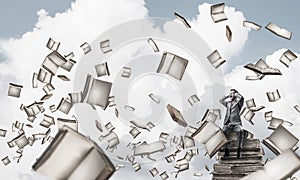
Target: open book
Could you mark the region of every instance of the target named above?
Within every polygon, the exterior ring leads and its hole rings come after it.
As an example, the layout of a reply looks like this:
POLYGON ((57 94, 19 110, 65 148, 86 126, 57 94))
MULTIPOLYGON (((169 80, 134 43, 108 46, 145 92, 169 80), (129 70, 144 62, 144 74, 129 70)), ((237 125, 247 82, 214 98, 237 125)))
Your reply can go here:
POLYGON ((174 54, 168 52, 164 52, 162 57, 161 61, 157 70, 157 73, 163 73, 168 74, 173 77, 179 80, 181 80, 185 71, 186 67, 188 63, 188 60, 174 54))
POLYGON ((259 59, 259 61, 255 64, 250 63, 244 66, 245 68, 253 71, 260 74, 269 75, 282 75, 282 74, 279 69, 275 68, 272 68, 268 65, 266 63, 263 59, 259 59))
POLYGON ((296 137, 280 124, 278 126, 270 136, 263 140, 263 144, 267 146, 271 151, 278 155, 279 154, 288 149, 295 151, 297 149, 298 149, 297 143, 299 142, 299 139, 296 137))
POLYGON ((201 121, 200 122, 204 121, 208 121, 208 120, 214 123, 215 123, 216 120, 221 118, 221 113, 220 109, 207 109, 201 121))
POLYGON ((269 102, 274 102, 280 99, 281 97, 278 89, 274 90, 276 91, 270 92, 266 92, 266 94, 268 98, 269 102))
POLYGON ((199 142, 204 144, 208 155, 209 155, 210 158, 214 156, 224 144, 226 144, 228 141, 222 130, 217 125, 210 121, 204 121, 201 125, 192 136, 194 139, 195 140, 199 141, 199 142))
POLYGON ((207 55, 207 58, 211 64, 214 68, 218 68, 219 67, 226 62, 226 60, 222 58, 218 51, 217 50, 213 51, 208 57, 207 55))
POLYGON ((82 93, 82 97, 81 102, 86 102, 90 104, 99 106, 103 109, 105 110, 108 105, 108 101, 110 92, 111 91, 112 83, 96 79, 92 78, 92 76, 88 74, 86 80, 83 92, 82 93))
POLYGON ((297 54, 296 56, 292 51, 288 49, 288 50, 284 52, 280 58, 280 62, 282 63, 287 67, 289 67, 292 61, 296 59, 297 58, 297 54))
POLYGON ((263 168, 263 169, 252 173, 241 179, 244 180, 253 180, 262 179, 267 180, 282 179, 286 179, 290 177, 300 169, 300 159, 297 154, 290 150, 286 150, 281 154, 273 159, 267 162, 267 163, 263 168))
POLYGON ((94 142, 70 128, 66 126, 60 130, 40 158, 35 163, 32 168, 39 173, 52 178, 57 179, 91 179, 104 180, 109 178, 113 174, 115 170, 114 166, 108 158, 101 149, 94 142))
POLYGON ((43 62, 42 67, 48 71, 53 75, 55 75, 59 67, 66 63, 67 61, 63 56, 56 51, 52 51, 49 55, 47 55, 43 62))
POLYGON ((225 13, 224 12, 225 4, 223 3, 219 3, 221 4, 216 4, 211 6, 211 16, 214 22, 217 23, 228 19, 225 13))
POLYGON ((248 109, 254 112, 259 111, 265 108, 265 106, 261 106, 257 107, 255 103, 254 98, 252 98, 250 99, 245 101, 245 103, 248 109))
POLYGON ((288 30, 279 26, 272 22, 271 22, 266 26, 264 27, 267 29, 278 36, 279 36, 286 39, 290 40, 292 36, 292 32, 291 32, 288 30))

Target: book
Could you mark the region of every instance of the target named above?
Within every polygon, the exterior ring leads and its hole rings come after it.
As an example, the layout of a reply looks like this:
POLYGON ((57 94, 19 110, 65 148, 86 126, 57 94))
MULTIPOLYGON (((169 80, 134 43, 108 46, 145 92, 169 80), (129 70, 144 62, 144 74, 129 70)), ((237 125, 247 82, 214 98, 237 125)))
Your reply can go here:
POLYGON ((279 26, 272 22, 269 23, 269 24, 265 26, 266 29, 280 37, 290 40, 292 36, 292 32, 291 32, 288 30, 279 26))
POLYGON ((228 19, 225 13, 224 14, 225 3, 220 3, 218 4, 212 5, 211 8, 211 14, 212 20, 216 23, 223 21, 228 19))
POLYGON ((81 47, 84 52, 84 54, 86 54, 90 52, 91 50, 91 49, 90 45, 86 42, 84 43, 81 45, 80 44, 80 49, 81 47))
POLYGON ((52 74, 53 75, 55 75, 59 67, 67 62, 67 61, 61 54, 56 51, 52 51, 51 53, 47 55, 42 64, 42 67, 52 74))
POLYGON ((299 141, 299 139, 290 132, 285 128, 284 128, 282 124, 279 124, 278 126, 270 136, 266 138, 262 141, 264 145, 266 145, 271 151, 277 155, 288 149, 295 151, 298 147, 297 144, 299 141))
POLYGON ((277 88, 275 91, 271 92, 266 92, 266 94, 268 98, 269 102, 274 102, 280 99, 281 97, 279 93, 279 91, 277 88))
POLYGON ((232 32, 229 26, 227 24, 226 26, 226 36, 229 42, 231 42, 232 38, 232 32))
POLYGON ((297 59, 297 57, 292 51, 288 49, 289 50, 287 50, 282 54, 280 58, 280 62, 282 63, 287 67, 289 67, 292 61, 296 59, 297 59))
POLYGON ((100 80, 92 78, 92 76, 91 75, 87 75, 86 81, 85 84, 84 89, 82 92, 82 97, 81 102, 86 102, 90 104, 99 106, 103 109, 105 110, 108 105, 108 101, 110 93, 112 87, 112 83, 105 81, 100 80))
POLYGON ((266 63, 263 59, 259 59, 259 61, 255 64, 250 63, 244 66, 245 68, 253 71, 260 74, 269 75, 282 75, 281 71, 279 69, 270 67, 270 66, 266 64, 266 63))
POLYGON ((9 83, 8 96, 19 98, 21 93, 21 91, 23 87, 22 85, 12 84, 14 83, 9 83))
POLYGON ((188 64, 188 60, 185 59, 179 56, 168 52, 164 52, 160 62, 159 66, 157 70, 157 73, 162 73, 167 74, 179 80, 181 80, 184 74, 186 68, 188 64))
POLYGON ((95 68, 97 76, 98 77, 106 75, 108 75, 109 77, 110 73, 108 67, 108 66, 107 62, 102 63, 97 65, 95 65, 95 68))
POLYGON ((180 21, 188 28, 191 28, 190 24, 189 24, 185 18, 179 14, 175 12, 174 11, 174 16, 180 21))
POLYGON ((94 142, 83 135, 78 133, 69 127, 65 126, 58 132, 50 144, 40 157, 34 164, 32 167, 34 171, 54 179, 91 179, 104 180, 109 178, 115 171, 115 167, 99 146, 94 142))
POLYGON ((254 29, 252 30, 259 31, 261 29, 261 25, 255 23, 250 21, 245 21, 247 20, 243 21, 243 26, 249 28, 254 29))
POLYGON ((210 158, 214 156, 224 144, 226 144, 228 141, 222 130, 221 130, 219 126, 210 121, 204 121, 201 125, 192 136, 194 139, 195 140, 205 145, 205 148, 207 153, 210 158))
POLYGON ((218 68, 219 67, 226 62, 226 60, 222 58, 218 51, 217 50, 213 51, 208 57, 207 55, 207 58, 211 64, 214 68, 218 68))
POLYGON ((184 127, 188 126, 187 125, 187 124, 179 110, 178 110, 174 107, 172 105, 168 104, 167 107, 167 109, 170 115, 173 120, 174 121, 180 125, 184 127))

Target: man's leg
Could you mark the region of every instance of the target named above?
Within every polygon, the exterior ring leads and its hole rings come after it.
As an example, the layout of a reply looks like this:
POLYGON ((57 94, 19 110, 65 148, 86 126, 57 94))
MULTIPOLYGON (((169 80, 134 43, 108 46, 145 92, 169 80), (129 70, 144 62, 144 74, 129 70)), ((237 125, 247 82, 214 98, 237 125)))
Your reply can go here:
POLYGON ((236 131, 237 135, 238 145, 237 154, 237 158, 240 158, 241 156, 241 149, 243 141, 243 133, 242 129, 240 125, 236 125, 234 129, 236 131))
MULTIPOLYGON (((222 130, 224 134, 226 137, 227 139, 230 131, 230 129, 229 125, 224 125, 224 126, 222 130)), ((229 147, 228 149, 229 142, 228 142, 224 145, 225 149, 225 153, 224 156, 226 159, 229 155, 229 147)))

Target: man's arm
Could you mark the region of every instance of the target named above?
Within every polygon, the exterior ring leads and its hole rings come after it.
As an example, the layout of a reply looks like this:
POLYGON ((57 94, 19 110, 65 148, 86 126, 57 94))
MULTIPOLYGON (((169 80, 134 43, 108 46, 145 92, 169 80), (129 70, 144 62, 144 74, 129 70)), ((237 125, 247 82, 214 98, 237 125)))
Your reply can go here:
POLYGON ((220 103, 226 107, 227 107, 227 102, 225 100, 230 96, 225 96, 219 100, 220 103))
POLYGON ((238 106, 241 108, 242 108, 244 101, 244 97, 240 94, 237 92, 236 91, 235 95, 238 102, 238 106))

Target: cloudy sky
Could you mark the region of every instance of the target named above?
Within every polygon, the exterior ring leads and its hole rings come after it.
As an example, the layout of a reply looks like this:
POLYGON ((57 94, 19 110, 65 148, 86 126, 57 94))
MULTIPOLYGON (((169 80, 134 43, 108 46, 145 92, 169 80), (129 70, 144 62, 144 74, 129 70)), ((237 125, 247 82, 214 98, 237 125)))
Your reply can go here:
MULTIPOLYGON (((186 18, 191 25, 193 31, 206 41, 210 49, 217 49, 227 61, 220 69, 227 89, 234 87, 247 99, 254 98, 257 105, 265 105, 266 107, 263 111, 256 114, 253 120, 254 125, 244 121, 244 127, 255 133, 255 136, 261 140, 273 132, 267 129, 267 125, 263 117, 265 111, 273 111, 274 116, 292 122, 293 126, 286 126, 296 137, 300 137, 299 113, 293 109, 293 105, 300 104, 300 84, 297 80, 300 74, 300 65, 299 58, 292 62, 289 69, 279 62, 279 58, 285 50, 289 49, 299 56, 300 49, 300 28, 296 18, 300 16, 298 9, 300 3, 296 0, 276 1, 266 0, 262 2, 257 0, 233 1, 223 1, 226 5, 225 11, 229 20, 217 24, 213 23, 209 14, 211 5, 220 2, 213 0, 207 1, 191 0, 187 2, 179 0, 112 0, 79 0, 73 1, 67 0, 63 1, 57 0, 33 1, 12 0, 1 2, 0 10, 0 83, 1 87, 0 94, 1 99, 0 110, 0 128, 10 129, 11 123, 24 117, 23 113, 18 114, 20 103, 30 104, 35 97, 30 90, 32 73, 37 71, 41 63, 48 51, 44 46, 50 36, 62 43, 61 47, 64 54, 73 51, 78 61, 83 52, 78 46, 84 42, 91 42, 98 36, 110 28, 127 21, 149 17, 165 18, 170 20, 174 19, 173 13, 177 12, 186 18), (280 69, 283 76, 268 76, 260 81, 246 81, 245 76, 254 74, 242 67, 248 63, 254 63, 261 58, 266 60, 267 64, 280 69), (255 22, 263 27, 272 22, 293 32, 291 40, 284 39, 273 34, 264 28, 259 31, 251 30, 242 26, 243 19, 255 22), (24 85, 24 91, 20 100, 6 96, 9 81, 24 85), (282 98, 275 102, 268 102, 265 92, 270 92, 278 89, 282 98), (224 34, 225 25, 230 25, 233 35, 233 40, 229 44, 224 34)), ((31 172, 32 161, 36 158, 34 154, 39 154, 46 147, 41 147, 26 154, 19 165, 13 161, 7 168, 0 164, 0 178, 10 176, 16 179, 39 179, 38 175, 31 172)), ((126 168, 117 172, 112 179, 118 179, 132 173, 136 179, 151 178, 146 166, 142 171, 135 173, 132 168, 126 168)), ((6 142, 16 134, 10 133, 7 138, 0 138, 1 147, 0 154, 1 159, 10 153, 14 155, 7 147, 6 142)), ((197 167, 197 160, 212 164, 211 160, 198 158, 194 161, 192 170, 202 172, 197 167)), ((271 151, 264 147, 267 157, 274 157, 271 151)), ((70 92, 72 87, 66 87, 62 93, 56 96, 64 96, 65 91, 70 92)), ((73 77, 73 71, 68 76, 73 77)), ((210 178, 206 173, 205 178, 210 178)))

